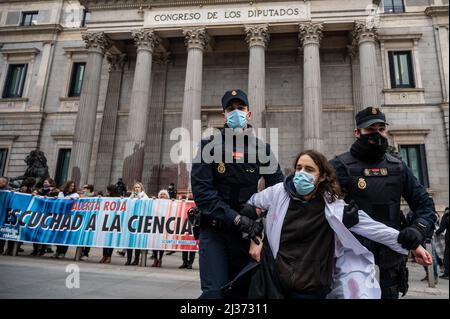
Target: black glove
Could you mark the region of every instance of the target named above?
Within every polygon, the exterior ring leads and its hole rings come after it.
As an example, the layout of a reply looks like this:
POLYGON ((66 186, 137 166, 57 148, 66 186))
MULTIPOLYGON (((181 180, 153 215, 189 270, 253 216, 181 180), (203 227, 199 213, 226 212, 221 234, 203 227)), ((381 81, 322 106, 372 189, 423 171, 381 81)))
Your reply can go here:
POLYGON ((256 211, 256 207, 249 204, 243 204, 239 213, 239 214, 250 218, 251 219, 255 220, 259 218, 259 217, 256 211))
POLYGON ((344 205, 343 218, 342 222, 346 227, 348 229, 359 223, 359 216, 358 212, 359 208, 356 203, 352 199, 349 204, 345 206, 344 205))
POLYGON ((263 229, 263 225, 261 221, 259 221, 253 220, 246 216, 241 215, 237 215, 237 216, 234 221, 234 223, 237 227, 240 232, 248 234, 248 238, 249 238, 254 241, 258 246, 260 244, 259 240, 255 237, 262 237, 263 229))
POLYGON ((400 243, 404 249, 411 250, 413 250, 417 248, 424 240, 426 236, 426 227, 423 225, 419 223, 420 224, 415 224, 406 228, 401 231, 400 232, 398 236, 398 243, 400 243))

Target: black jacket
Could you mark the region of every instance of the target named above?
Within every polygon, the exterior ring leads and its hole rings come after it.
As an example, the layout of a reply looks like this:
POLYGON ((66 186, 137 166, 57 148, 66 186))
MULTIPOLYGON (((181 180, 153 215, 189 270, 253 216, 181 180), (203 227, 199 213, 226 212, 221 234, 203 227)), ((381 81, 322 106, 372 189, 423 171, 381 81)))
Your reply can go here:
MULTIPOLYGON (((412 224, 420 223, 427 226, 427 233, 431 233, 434 229, 434 224, 436 219, 434 202, 424 186, 419 183, 419 182, 405 162, 401 161, 402 169, 401 181, 402 185, 402 192, 401 196, 405 199, 413 213, 412 218, 412 224)), ((348 193, 348 187, 349 177, 346 169, 343 163, 336 157, 332 160, 330 162, 334 167, 336 171, 339 183, 344 193, 348 193)))
POLYGON ((248 135, 243 146, 235 145, 238 143, 225 144, 229 131, 225 132, 226 125, 220 134, 201 141, 201 146, 192 165, 191 178, 191 183, 194 200, 203 215, 224 222, 229 226, 238 213, 240 205, 246 202, 257 190, 258 180, 264 176, 266 188, 283 181, 284 177, 281 171, 276 158, 270 149, 270 145, 262 142, 247 132, 243 134, 248 135), (265 154, 270 160, 266 163, 257 151, 263 146, 265 154), (202 155, 204 151, 215 158, 209 163, 202 155), (216 154, 214 148, 217 144, 216 149, 220 149, 222 154, 216 154), (263 171, 270 166, 272 170, 269 174, 263 171))

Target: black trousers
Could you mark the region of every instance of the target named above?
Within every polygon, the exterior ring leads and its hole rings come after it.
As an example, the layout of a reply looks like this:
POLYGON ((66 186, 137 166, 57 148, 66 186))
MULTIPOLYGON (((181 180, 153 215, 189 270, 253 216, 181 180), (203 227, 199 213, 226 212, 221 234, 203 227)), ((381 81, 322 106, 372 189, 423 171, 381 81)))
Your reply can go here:
POLYGON ((154 256, 156 260, 161 260, 164 254, 164 251, 162 250, 153 250, 153 256, 154 256))
MULTIPOLYGON (((127 262, 131 262, 132 259, 133 249, 129 249, 125 250, 127 251, 127 262)), ((139 261, 140 256, 141 252, 141 250, 139 249, 134 249, 135 255, 135 260, 139 261)))
MULTIPOLYGON (((6 244, 7 249, 6 250, 6 254, 8 255, 12 255, 14 248, 15 241, 4 241, 6 244)), ((18 249, 20 249, 23 243, 24 242, 18 242, 18 249)))
POLYGON ((194 251, 189 251, 191 252, 185 251, 183 251, 182 254, 183 264, 190 265, 192 265, 195 259, 195 256, 196 252, 194 251))
POLYGON ((209 227, 200 229, 199 246, 199 265, 201 285, 202 292, 201 299, 245 298, 248 298, 248 285, 243 285, 233 290, 229 296, 225 295, 221 288, 232 280, 251 260, 249 253, 249 248, 250 244, 249 240, 242 238, 242 234, 236 230, 232 229, 220 229, 209 227))
POLYGON ((103 248, 103 257, 111 257, 113 252, 113 248, 103 248))
POLYGON ((89 247, 82 247, 81 257, 82 256, 84 256, 88 257, 89 253, 91 248, 89 247))
POLYGON ((33 243, 33 252, 41 252, 45 253, 46 249, 47 249, 47 245, 45 244, 41 244, 33 243))
POLYGON ((68 250, 69 247, 67 246, 57 245, 56 253, 59 254, 66 254, 68 250))

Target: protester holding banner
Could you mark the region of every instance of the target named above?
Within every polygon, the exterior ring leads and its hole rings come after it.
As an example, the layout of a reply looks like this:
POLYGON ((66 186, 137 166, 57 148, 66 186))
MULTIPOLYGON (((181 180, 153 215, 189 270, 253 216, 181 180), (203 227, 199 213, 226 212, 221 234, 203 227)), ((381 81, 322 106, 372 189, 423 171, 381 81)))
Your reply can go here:
POLYGON ((23 193, 32 194, 36 181, 34 178, 30 177, 29 177, 22 181, 22 182, 19 188, 19 192, 23 193))
MULTIPOLYGON (((90 184, 87 184, 83 186, 81 192, 81 197, 83 198, 92 197, 96 197, 96 195, 94 191, 94 185, 90 184)), ((89 258, 90 247, 82 247, 81 256, 80 255, 80 260, 84 260, 89 258)))
POLYGON ((140 182, 136 182, 133 187, 133 191, 130 196, 130 198, 143 199, 147 199, 149 198, 147 194, 145 192, 143 184, 140 182))
MULTIPOLYGON (((56 182, 51 178, 46 178, 43 183, 43 187, 38 189, 34 190, 32 194, 36 196, 57 197, 60 191, 56 186, 56 182)), ((34 256, 38 255, 41 256, 45 254, 45 253, 50 251, 51 250, 49 246, 44 244, 38 244, 34 243, 33 246, 33 250, 31 254, 29 255, 34 256)))
POLYGON ((8 186, 8 182, 9 182, 8 178, 3 176, 0 176, 0 190, 11 190, 11 187, 8 186))
MULTIPOLYGON (((265 265, 272 263, 277 271, 282 293, 286 298, 303 299, 346 298, 357 299, 364 298, 377 299, 381 298, 381 290, 375 278, 375 267, 373 254, 363 246, 352 233, 360 235, 387 246, 401 254, 407 255, 408 251, 398 243, 399 231, 372 219, 353 202, 348 205, 342 200, 342 193, 334 170, 323 154, 313 150, 300 152, 294 164, 295 174, 286 177, 283 183, 278 184, 252 196, 248 203, 267 211, 266 228, 267 241, 263 249, 270 249, 272 253, 264 258, 265 265)), ((416 255, 416 261, 423 264, 431 265, 431 256, 420 246, 412 252, 416 255)), ((250 255, 258 261, 263 245, 251 242, 250 255)))
MULTIPOLYGON (((111 263, 111 259, 113 251, 113 248, 103 248, 103 258, 98 262, 101 263, 111 263)), ((120 196, 115 185, 113 184, 111 184, 107 186, 106 193, 105 197, 120 197, 120 196)))
POLYGON ((57 187, 55 181, 51 178, 46 178, 43 183, 43 187, 38 189, 33 192, 34 195, 40 196, 57 197, 60 191, 57 187))
POLYGON ((77 191, 76 185, 74 181, 68 180, 70 181, 66 181, 62 188, 61 192, 58 193, 58 198, 75 199, 80 198, 80 196, 77 191))
MULTIPOLYGON (((77 192, 77 188, 75 182, 71 180, 69 180, 62 186, 62 191, 58 193, 58 198, 72 199, 76 199, 80 198, 79 194, 77 192)), ((56 258, 64 258, 66 253, 67 253, 68 247, 68 246, 57 245, 56 253, 55 253, 53 257, 56 258)))
MULTIPOLYGON (((133 187, 133 190, 130 196, 130 198, 139 199, 147 199, 149 198, 147 194, 145 192, 143 184, 140 182, 136 182, 133 187)), ((133 251, 133 249, 127 249, 127 261, 124 265, 138 265, 140 257, 141 251, 140 249, 136 249, 134 250, 135 256, 135 260, 131 263, 133 251)))
MULTIPOLYGON (((14 245, 14 241, 2 241, 0 244, 2 252, 3 251, 3 247, 6 243, 6 250, 4 254, 7 255, 12 256, 13 254, 14 245)), ((33 180, 36 181, 33 179, 27 179, 22 182, 22 183, 19 189, 20 194, 21 193, 26 193, 31 194, 31 189, 30 185, 33 180)), ((2 184, 0 186, 3 185, 2 190, 12 190, 7 185, 8 179, 6 178, 1 178, 1 182, 2 184)), ((18 248, 17 252, 21 252, 25 251, 21 248, 22 243, 24 242, 19 242, 18 244, 18 248)))
MULTIPOLYGON (((164 251, 162 250, 153 250, 154 261, 152 265, 152 267, 161 267, 162 263, 162 258, 164 254, 164 251)), ((170 199, 170 197, 169 192, 165 189, 163 189, 159 191, 158 195, 158 199, 170 199)))
MULTIPOLYGON (((35 185, 36 181, 33 177, 29 177, 24 180, 20 186, 19 191, 20 193, 31 194, 35 185)), ((12 255, 13 247, 15 242, 9 241, 7 246, 8 248, 8 255, 12 255)), ((21 247, 23 243, 22 241, 18 242, 18 247, 17 252, 24 252, 24 248, 23 250, 21 247)))

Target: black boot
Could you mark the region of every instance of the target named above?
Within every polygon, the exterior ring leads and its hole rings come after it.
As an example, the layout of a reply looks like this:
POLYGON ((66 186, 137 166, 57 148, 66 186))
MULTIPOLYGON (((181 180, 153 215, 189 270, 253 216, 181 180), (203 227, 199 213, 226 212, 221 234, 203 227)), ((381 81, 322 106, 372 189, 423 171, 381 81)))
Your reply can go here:
POLYGON ((137 249, 136 251, 135 249, 135 259, 133 263, 131 264, 134 265, 139 265, 141 250, 137 249))
POLYGON ((132 253, 132 249, 127 249, 126 252, 127 262, 125 263, 126 267, 127 265, 131 265, 132 253))

